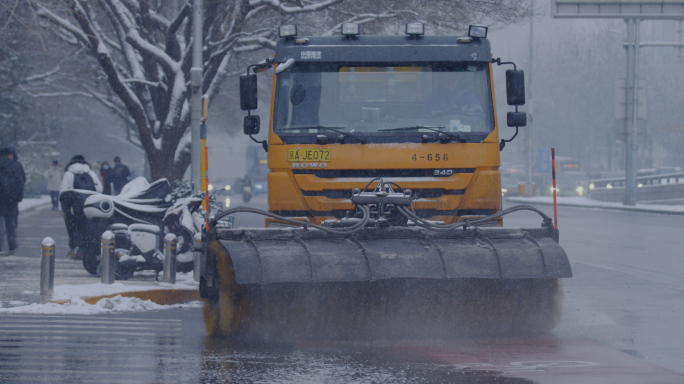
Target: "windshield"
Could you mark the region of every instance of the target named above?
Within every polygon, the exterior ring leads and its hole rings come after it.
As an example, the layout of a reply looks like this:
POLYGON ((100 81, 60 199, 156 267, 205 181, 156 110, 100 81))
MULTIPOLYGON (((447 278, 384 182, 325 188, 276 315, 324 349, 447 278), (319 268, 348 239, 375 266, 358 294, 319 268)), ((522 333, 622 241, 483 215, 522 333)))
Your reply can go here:
POLYGON ((287 70, 279 74, 277 81, 274 130, 279 135, 314 135, 324 132, 330 133, 330 128, 371 138, 375 135, 396 136, 418 132, 438 136, 439 131, 469 134, 488 134, 494 127, 488 69, 488 64, 483 62, 469 63, 393 63, 370 66, 366 63, 362 66, 351 63, 306 63, 295 64, 287 70))

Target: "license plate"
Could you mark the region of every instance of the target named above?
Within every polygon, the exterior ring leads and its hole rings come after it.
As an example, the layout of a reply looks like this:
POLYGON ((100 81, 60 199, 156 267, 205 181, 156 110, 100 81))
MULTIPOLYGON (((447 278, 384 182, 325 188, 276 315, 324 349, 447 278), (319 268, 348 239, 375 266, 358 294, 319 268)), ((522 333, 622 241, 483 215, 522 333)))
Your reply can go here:
POLYGON ((288 162, 310 162, 312 161, 317 162, 329 162, 331 158, 331 152, 329 148, 305 148, 301 149, 288 149, 288 162))

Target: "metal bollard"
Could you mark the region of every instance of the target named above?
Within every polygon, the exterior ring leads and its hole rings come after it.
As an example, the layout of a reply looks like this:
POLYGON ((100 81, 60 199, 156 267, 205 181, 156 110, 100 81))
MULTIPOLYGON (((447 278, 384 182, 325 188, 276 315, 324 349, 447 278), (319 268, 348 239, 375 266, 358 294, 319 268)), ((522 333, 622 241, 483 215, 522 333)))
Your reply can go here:
POLYGON ((163 270, 164 274, 163 281, 165 283, 176 284, 176 276, 177 262, 176 253, 177 239, 176 234, 170 233, 165 236, 164 243, 164 263, 163 270))
POLYGON ((200 280, 201 272, 201 259, 203 252, 199 250, 202 244, 202 234, 203 233, 199 232, 194 235, 194 242, 195 250, 193 254, 194 259, 193 272, 193 278, 196 282, 200 280))
POLYGON ((115 234, 108 230, 102 234, 101 241, 101 284, 113 284, 115 281, 115 262, 114 258, 115 234))
POLYGON ((48 296, 53 294, 54 282, 55 252, 55 242, 51 237, 47 237, 42 240, 41 257, 41 271, 40 294, 44 296, 48 296))

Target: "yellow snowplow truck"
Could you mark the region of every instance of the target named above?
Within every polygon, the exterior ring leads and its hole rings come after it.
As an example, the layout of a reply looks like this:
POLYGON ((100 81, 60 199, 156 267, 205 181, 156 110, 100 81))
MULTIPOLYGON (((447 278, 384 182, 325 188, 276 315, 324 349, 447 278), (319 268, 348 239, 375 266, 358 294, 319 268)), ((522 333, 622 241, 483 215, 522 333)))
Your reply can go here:
POLYGON ((268 212, 240 206, 215 215, 203 237, 200 294, 205 299, 205 319, 209 335, 255 336, 259 338, 442 337, 548 332, 559 318, 560 292, 557 281, 572 275, 566 252, 558 245, 558 232, 550 218, 532 207, 517 206, 502 212, 499 153, 509 140, 499 140, 492 73, 494 64, 509 64, 514 67, 506 71, 507 103, 516 111, 507 113, 508 126, 526 126, 525 112, 518 112, 518 106, 525 104, 523 73, 514 64, 493 60, 486 27, 470 26, 468 36, 426 36, 420 23, 406 25, 406 34, 400 36, 372 36, 359 34, 359 25, 343 24, 340 36, 298 37, 295 25, 281 27, 274 58, 249 66, 240 79, 241 108, 248 111, 243 131, 250 136, 260 132, 260 118, 248 112, 257 108, 257 73, 274 68, 268 140, 261 143, 268 153, 268 212), (523 209, 541 214, 541 226, 536 228, 505 228, 502 216, 523 209), (265 228, 239 228, 239 212, 265 215, 265 228))

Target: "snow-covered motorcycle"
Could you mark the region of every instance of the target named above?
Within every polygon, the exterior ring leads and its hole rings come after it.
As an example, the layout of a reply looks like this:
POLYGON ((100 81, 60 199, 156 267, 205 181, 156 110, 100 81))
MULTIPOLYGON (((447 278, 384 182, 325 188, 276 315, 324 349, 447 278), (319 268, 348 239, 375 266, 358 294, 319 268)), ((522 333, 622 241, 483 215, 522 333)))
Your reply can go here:
POLYGON ((150 184, 143 178, 137 178, 126 185, 119 195, 113 196, 87 191, 74 190, 69 192, 83 194, 82 213, 81 240, 77 251, 83 259, 84 268, 93 275, 99 274, 100 256, 100 239, 105 230, 111 230, 115 235, 115 274, 117 279, 129 279, 135 271, 150 270, 157 272, 163 270, 163 238, 168 233, 174 233, 178 239, 177 249, 178 271, 186 272, 192 270, 193 266, 191 249, 195 233, 200 230, 203 219, 201 209, 202 198, 198 195, 192 196, 192 183, 176 183, 173 190, 166 179, 161 179, 150 184))

